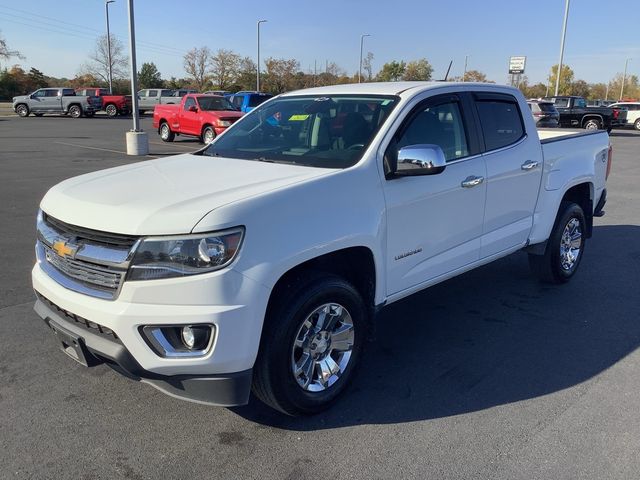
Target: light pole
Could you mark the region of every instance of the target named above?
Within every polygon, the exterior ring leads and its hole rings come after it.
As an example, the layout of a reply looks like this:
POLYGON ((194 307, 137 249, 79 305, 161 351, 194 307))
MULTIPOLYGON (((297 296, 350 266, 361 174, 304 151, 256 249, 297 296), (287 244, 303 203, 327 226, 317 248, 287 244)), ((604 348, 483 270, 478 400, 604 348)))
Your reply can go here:
POLYGON ((465 79, 467 70, 468 58, 470 56, 466 55, 465 56, 464 69, 463 71, 462 82, 465 82, 465 79))
POLYGON ((128 0, 129 37, 131 81, 132 112, 133 120, 133 129, 126 133, 127 155, 147 155, 149 152, 148 135, 140 127, 138 95, 137 94, 137 71, 136 58, 135 35, 134 6, 132 0, 128 0))
POLYGON ((372 36, 369 34, 362 34, 360 40, 360 57, 359 66, 358 79, 358 83, 361 83, 362 72, 362 68, 363 48, 363 42, 365 37, 367 37, 372 36))
POLYGON ((560 56, 556 78, 555 93, 556 98, 559 93, 559 85, 561 76, 561 72, 563 61, 564 48, 566 33, 567 23, 570 4, 570 0, 566 0, 565 10, 562 33, 560 51, 560 56))
POLYGON ((256 76, 256 91, 260 91, 260 24, 268 21, 264 19, 257 21, 257 53, 256 76))
POLYGON ((626 80, 626 78, 628 63, 631 59, 629 58, 625 60, 625 64, 623 76, 622 81, 620 96, 619 101, 622 101, 623 97, 624 88, 626 80))
POLYGON ((114 3, 115 0, 105 0, 106 25, 107 39, 108 66, 108 75, 109 93, 112 94, 112 65, 111 48, 110 40, 109 17, 109 9, 108 7, 110 3, 114 3))

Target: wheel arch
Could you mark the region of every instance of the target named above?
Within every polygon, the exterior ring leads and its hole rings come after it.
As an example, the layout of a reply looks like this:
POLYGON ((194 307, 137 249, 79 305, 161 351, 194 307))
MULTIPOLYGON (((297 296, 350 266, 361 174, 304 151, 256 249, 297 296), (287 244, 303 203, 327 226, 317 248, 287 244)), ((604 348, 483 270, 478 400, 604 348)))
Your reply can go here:
POLYGON ((594 191, 593 183, 589 182, 585 182, 573 186, 566 191, 561 199, 561 203, 564 201, 571 201, 581 206, 585 216, 587 230, 584 237, 589 238, 592 236, 593 224, 593 213, 594 191))
POLYGON ((583 116, 581 124, 582 128, 589 120, 597 120, 602 124, 600 125, 604 124, 604 120, 601 114, 587 114, 583 116))

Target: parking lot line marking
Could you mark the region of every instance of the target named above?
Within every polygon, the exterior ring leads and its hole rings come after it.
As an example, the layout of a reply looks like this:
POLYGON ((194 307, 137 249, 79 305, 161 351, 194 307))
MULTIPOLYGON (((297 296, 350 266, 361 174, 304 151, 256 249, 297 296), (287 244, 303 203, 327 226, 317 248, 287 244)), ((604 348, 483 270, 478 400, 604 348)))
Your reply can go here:
MULTIPOLYGON (((63 142, 54 142, 54 143, 62 145, 70 146, 87 149, 103 151, 114 153, 125 154, 126 156, 127 152, 121 151, 110 149, 80 145, 71 143, 63 142)), ((155 158, 159 158, 159 157, 152 155, 145 155, 148 157, 155 158)))

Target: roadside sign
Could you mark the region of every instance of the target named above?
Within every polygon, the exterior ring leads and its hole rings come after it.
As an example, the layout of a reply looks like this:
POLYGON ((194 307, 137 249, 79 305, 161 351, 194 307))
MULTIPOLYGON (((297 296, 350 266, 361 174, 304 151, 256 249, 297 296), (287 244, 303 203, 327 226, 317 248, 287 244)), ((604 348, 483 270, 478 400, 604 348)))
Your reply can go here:
POLYGON ((525 70, 526 56, 511 56, 509 63, 509 74, 523 74, 525 70))

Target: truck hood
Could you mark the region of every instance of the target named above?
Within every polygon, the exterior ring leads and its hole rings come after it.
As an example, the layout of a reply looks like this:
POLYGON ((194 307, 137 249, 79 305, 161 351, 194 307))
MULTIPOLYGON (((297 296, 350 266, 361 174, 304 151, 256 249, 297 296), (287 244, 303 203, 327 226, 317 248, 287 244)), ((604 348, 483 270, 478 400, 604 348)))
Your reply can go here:
POLYGON ((30 99, 30 95, 22 95, 20 96, 14 96, 12 100, 14 104, 19 101, 30 99))
POLYGON ((65 180, 50 189, 41 202, 41 208, 48 214, 66 223, 96 230, 133 235, 159 235, 189 233, 203 216, 221 206, 323 175, 329 174, 333 170, 300 166, 185 154, 95 172, 65 180))

